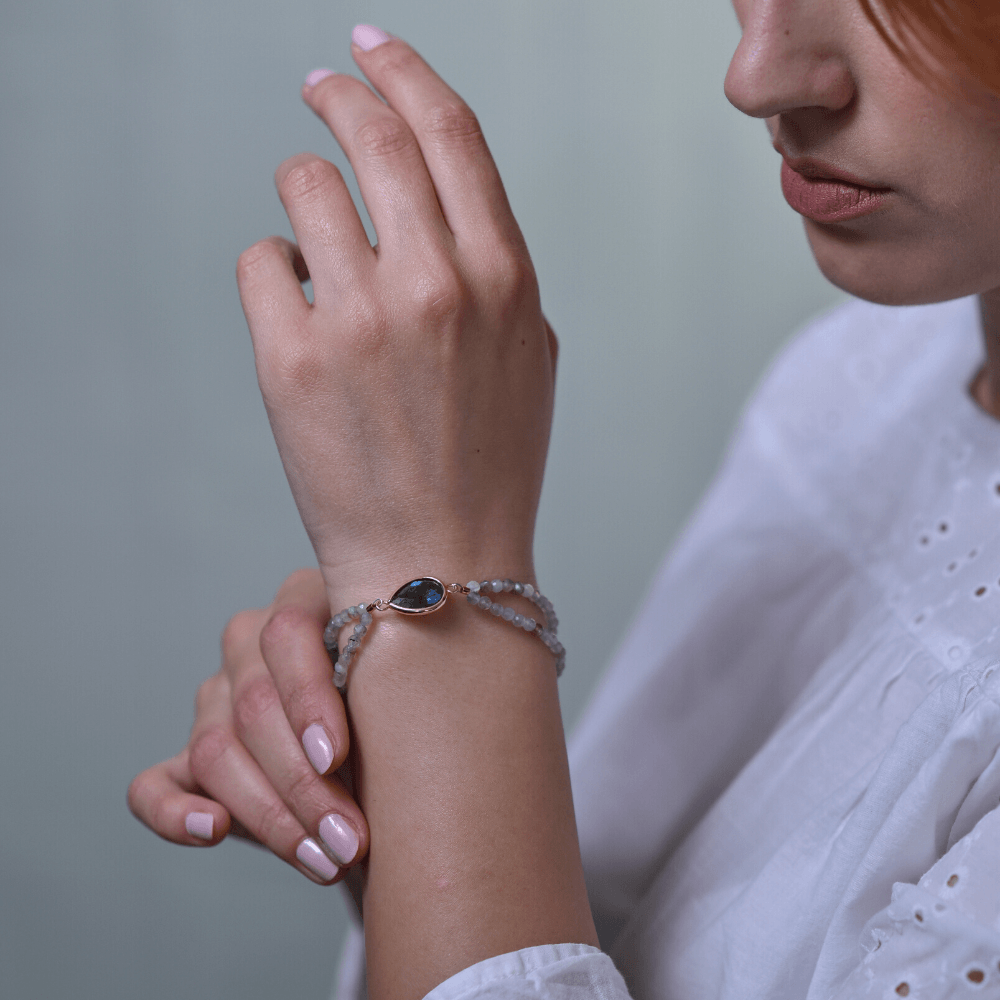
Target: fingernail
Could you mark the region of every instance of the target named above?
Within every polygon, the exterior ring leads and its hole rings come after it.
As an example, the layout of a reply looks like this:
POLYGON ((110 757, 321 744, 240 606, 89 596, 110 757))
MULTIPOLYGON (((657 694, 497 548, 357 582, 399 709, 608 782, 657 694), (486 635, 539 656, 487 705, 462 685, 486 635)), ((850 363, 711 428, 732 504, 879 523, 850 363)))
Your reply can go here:
POLYGON ((336 877, 339 870, 313 839, 307 838, 299 844, 296 853, 297 859, 318 877, 325 881, 329 881, 336 877))
POLYGON ((332 763, 334 756, 332 744, 323 726, 319 724, 311 724, 303 734, 302 742, 307 756, 315 770, 321 775, 326 773, 332 763))
POLYGON ((199 812, 192 812, 187 814, 185 821, 185 828, 190 835, 206 840, 210 840, 213 838, 214 818, 211 813, 199 812))
POLYGON ((359 842, 359 838, 353 829, 339 815, 331 813, 323 818, 319 825, 319 833, 322 840, 341 864, 346 864, 352 861, 357 853, 359 842))
POLYGON ((390 36, 380 29, 372 25, 361 24, 356 26, 353 30, 352 35, 352 42, 364 51, 369 51, 377 46, 390 40, 390 36))
POLYGON ((312 88, 322 80, 330 76, 334 75, 334 71, 324 68, 318 68, 310 72, 306 77, 304 82, 306 86, 312 88))

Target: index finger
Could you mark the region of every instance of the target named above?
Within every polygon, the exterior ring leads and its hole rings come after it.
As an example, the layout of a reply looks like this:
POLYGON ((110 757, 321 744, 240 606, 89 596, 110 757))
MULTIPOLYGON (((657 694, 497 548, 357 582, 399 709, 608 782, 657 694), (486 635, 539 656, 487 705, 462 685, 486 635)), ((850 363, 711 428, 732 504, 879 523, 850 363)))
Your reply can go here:
POLYGON ((344 704, 333 683, 333 667, 323 642, 323 631, 331 615, 324 583, 319 570, 302 570, 289 577, 281 587, 271 607, 271 615, 260 632, 260 649, 277 691, 289 723, 315 770, 322 775, 330 773, 340 767, 348 753, 348 728, 344 704))
POLYGON ((392 37, 382 43, 383 32, 366 24, 354 28, 352 54, 367 78, 395 112, 407 123, 417 140, 448 226, 458 242, 487 234, 509 246, 523 247, 523 238, 512 213, 501 180, 478 121, 471 109, 406 42, 392 37))

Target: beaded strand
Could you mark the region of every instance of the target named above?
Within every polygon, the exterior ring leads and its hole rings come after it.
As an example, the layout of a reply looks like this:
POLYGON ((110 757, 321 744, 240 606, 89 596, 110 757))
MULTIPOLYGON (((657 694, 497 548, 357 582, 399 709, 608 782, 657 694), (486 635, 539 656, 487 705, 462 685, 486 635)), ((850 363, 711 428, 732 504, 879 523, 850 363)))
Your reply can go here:
MULTIPOLYGON (((565 648, 557 638, 558 620, 551 602, 530 583, 515 582, 509 579, 471 581, 465 585, 453 583, 445 588, 448 593, 464 593, 468 603, 525 631, 538 637, 554 655, 557 678, 562 675, 565 664, 565 648), (513 593, 526 598, 539 608, 541 620, 519 613, 515 608, 495 602, 490 594, 513 593)), ((340 691, 346 688, 349 666, 373 622, 373 612, 391 609, 410 614, 417 613, 392 604, 404 588, 423 581, 415 581, 409 585, 404 585, 390 601, 378 600, 349 607, 335 614, 324 630, 324 644, 334 665, 334 684, 340 691), (341 629, 352 622, 356 622, 342 650, 338 644, 341 629)), ((442 591, 439 600, 426 610, 435 611, 444 604, 446 594, 442 591)))

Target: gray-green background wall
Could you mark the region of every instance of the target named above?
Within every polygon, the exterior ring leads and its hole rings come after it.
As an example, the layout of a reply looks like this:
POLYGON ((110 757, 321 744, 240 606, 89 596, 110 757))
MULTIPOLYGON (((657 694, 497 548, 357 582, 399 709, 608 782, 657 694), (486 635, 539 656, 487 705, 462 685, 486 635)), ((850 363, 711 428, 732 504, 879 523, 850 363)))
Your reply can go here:
POLYGON ((739 29, 724 0, 354 0, 174 0, 33 0, 0 8, 0 512, 0 996, 13 1000, 326 998, 346 917, 338 893, 318 887, 272 857, 237 842, 202 851, 177 847, 148 834, 126 811, 125 790, 134 773, 178 751, 186 741, 196 686, 217 668, 218 634, 239 607, 266 604, 283 575, 311 559, 263 414, 233 275, 238 253, 262 235, 290 232, 271 184, 279 161, 307 148, 347 165, 299 96, 300 81, 316 65, 352 71, 348 38, 354 22, 373 22, 410 40, 468 100, 481 118, 539 271, 545 309, 561 340, 558 404, 538 538, 538 576, 559 610, 569 659, 561 690, 567 727, 575 720, 663 553, 710 477, 738 412, 769 358, 798 324, 842 297, 815 270, 798 221, 780 197, 777 160, 761 122, 746 120, 726 103, 721 84, 739 29))

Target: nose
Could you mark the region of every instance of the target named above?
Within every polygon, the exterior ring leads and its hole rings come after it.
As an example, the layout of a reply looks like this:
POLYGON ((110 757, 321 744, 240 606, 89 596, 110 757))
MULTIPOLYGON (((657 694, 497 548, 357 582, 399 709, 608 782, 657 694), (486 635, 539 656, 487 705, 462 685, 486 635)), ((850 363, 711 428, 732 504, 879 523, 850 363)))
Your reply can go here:
POLYGON ((801 109, 842 110, 854 98, 855 86, 846 56, 846 34, 838 16, 843 5, 839 0, 740 0, 736 4, 744 32, 728 69, 724 87, 727 98, 735 107, 752 117, 767 118, 801 109))

